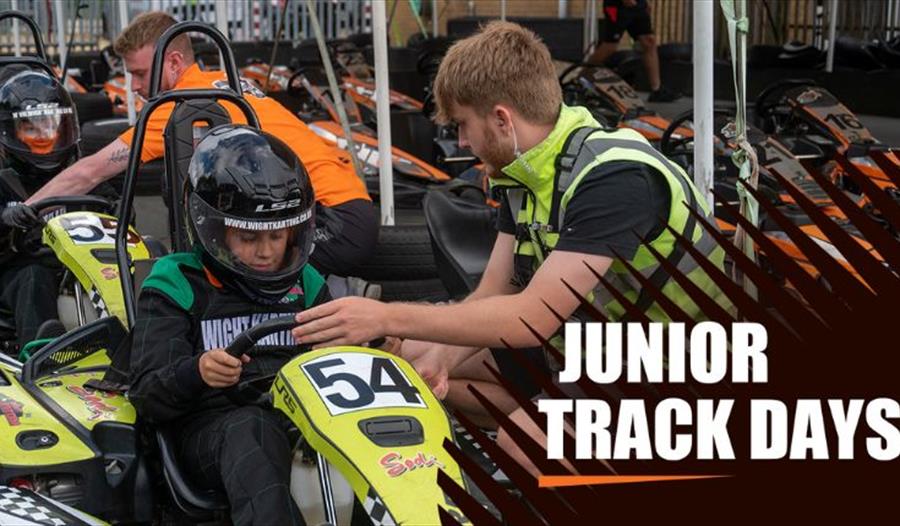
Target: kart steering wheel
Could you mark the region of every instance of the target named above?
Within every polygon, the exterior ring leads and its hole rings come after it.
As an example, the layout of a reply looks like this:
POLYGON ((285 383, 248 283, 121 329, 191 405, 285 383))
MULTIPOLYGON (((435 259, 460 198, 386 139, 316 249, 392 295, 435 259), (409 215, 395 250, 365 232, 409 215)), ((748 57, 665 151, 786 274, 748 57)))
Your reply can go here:
MULTIPOLYGON (((116 203, 104 197, 93 195, 82 195, 80 196, 63 196, 47 198, 34 203, 31 207, 40 215, 42 211, 57 207, 90 207, 99 209, 106 213, 115 214, 116 203)), ((43 226, 26 231, 13 230, 11 241, 18 251, 27 253, 32 257, 44 257, 52 254, 52 249, 42 244, 40 235, 35 236, 34 230, 42 231, 43 226)))
MULTIPOLYGON (((676 116, 663 133, 660 140, 659 147, 660 151, 667 157, 676 157, 690 154, 691 150, 686 147, 694 141, 694 135, 678 137, 675 137, 676 131, 680 128, 686 128, 693 129, 693 126, 686 126, 686 124, 693 121, 693 108, 676 116)), ((733 117, 733 113, 729 110, 722 108, 714 108, 714 126, 721 121, 722 117, 729 118, 733 117)), ((713 129, 714 135, 719 135, 719 130, 713 129)))
MULTIPOLYGON (((298 325, 293 315, 288 315, 271 319, 256 325, 236 336, 232 342, 224 349, 229 355, 239 359, 244 354, 250 354, 252 349, 260 339, 277 332, 289 330, 298 325)), ((267 406, 271 404, 268 392, 268 386, 272 379, 271 375, 251 380, 240 381, 236 384, 224 389, 223 394, 233 403, 237 405, 252 405, 267 406), (267 384, 264 389, 260 387, 262 383, 267 384)))
MULTIPOLYGON (((735 171, 734 164, 722 157, 722 145, 730 140, 723 133, 724 128, 734 117, 733 111, 723 108, 714 108, 713 130, 714 138, 718 143, 714 152, 714 158, 716 189, 726 195, 736 193, 735 171), (732 183, 728 182, 731 177, 732 183)), ((692 163, 691 151, 686 147, 694 141, 693 135, 680 138, 673 138, 674 133, 677 129, 693 119, 693 110, 688 110, 674 118, 661 137, 659 149, 667 157, 671 158, 686 168, 686 163, 692 163)), ((779 192, 780 184, 766 169, 761 169, 759 173, 759 181, 757 189, 771 202, 775 204, 780 204, 779 192)), ((748 127, 748 133, 751 144, 756 144, 754 138, 759 131, 748 127)))
POLYGON ((754 124, 766 133, 771 134, 776 132, 792 113, 792 109, 785 100, 785 93, 790 89, 803 86, 817 86, 816 80, 808 79, 784 79, 768 86, 760 92, 756 99, 754 107, 754 124))

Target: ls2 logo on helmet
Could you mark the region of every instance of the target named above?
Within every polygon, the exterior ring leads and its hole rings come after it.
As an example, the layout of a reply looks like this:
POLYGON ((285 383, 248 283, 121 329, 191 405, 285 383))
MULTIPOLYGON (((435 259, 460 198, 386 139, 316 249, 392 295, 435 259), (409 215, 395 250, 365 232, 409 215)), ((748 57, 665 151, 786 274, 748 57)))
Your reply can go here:
POLYGON ((260 204, 257 206, 255 211, 258 212, 275 211, 293 208, 300 206, 301 200, 300 198, 286 201, 282 201, 268 204, 260 204))

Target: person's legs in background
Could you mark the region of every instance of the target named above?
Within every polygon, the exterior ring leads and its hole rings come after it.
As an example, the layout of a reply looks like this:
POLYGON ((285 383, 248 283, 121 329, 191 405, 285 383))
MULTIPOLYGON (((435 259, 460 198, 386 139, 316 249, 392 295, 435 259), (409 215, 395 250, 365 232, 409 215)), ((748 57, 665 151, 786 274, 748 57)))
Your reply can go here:
POLYGON ((34 339, 39 328, 45 321, 58 318, 57 303, 57 289, 59 282, 59 270, 38 262, 17 266, 3 270, 0 274, 0 305, 6 311, 11 312, 15 320, 17 342, 20 348, 34 339))
POLYGON ((602 65, 618 50, 618 41, 614 42, 601 42, 591 55, 586 59, 586 63, 594 65, 602 65))
POLYGON ((640 44, 642 61, 644 64, 651 92, 648 98, 649 102, 670 102, 677 99, 682 95, 663 86, 661 81, 660 64, 658 53, 658 42, 652 27, 650 11, 645 8, 636 8, 630 14, 627 20, 622 22, 627 25, 627 31, 634 40, 640 44))
POLYGON ((326 207, 320 204, 316 205, 316 226, 313 251, 310 256, 310 264, 328 280, 328 286, 333 298, 354 295, 377 298, 380 294, 380 287, 374 287, 361 279, 352 277, 355 270, 373 256, 378 239, 380 218, 377 210, 371 201, 356 199, 331 207, 326 207))
POLYGON ((596 65, 602 65, 617 51, 619 43, 624 33, 624 29, 620 23, 618 7, 604 5, 604 12, 605 16, 602 27, 602 33, 595 49, 591 55, 586 59, 585 63, 596 65))
POLYGON ((656 38, 654 34, 649 34, 641 35, 638 39, 641 49, 642 60, 645 66, 651 90, 651 92, 656 92, 661 89, 660 69, 657 44, 656 38))

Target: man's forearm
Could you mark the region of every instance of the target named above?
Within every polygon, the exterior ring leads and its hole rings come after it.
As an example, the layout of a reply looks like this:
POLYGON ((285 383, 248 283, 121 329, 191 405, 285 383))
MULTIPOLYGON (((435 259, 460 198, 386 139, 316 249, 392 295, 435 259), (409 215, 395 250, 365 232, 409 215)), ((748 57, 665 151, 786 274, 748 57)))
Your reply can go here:
POLYGON ((546 323, 552 314, 539 315, 535 306, 526 304, 530 301, 520 294, 474 299, 458 304, 437 306, 405 303, 386 304, 386 333, 408 338, 440 342, 451 345, 479 348, 488 347, 505 347, 503 340, 513 347, 526 347, 538 345, 538 341, 522 322, 520 318, 525 319, 542 334, 554 330, 554 322, 546 323))
POLYGON ((43 199, 60 196, 83 195, 87 193, 102 181, 96 181, 89 171, 83 169, 77 165, 73 165, 57 175, 37 191, 27 200, 27 204, 32 204, 43 199))
MULTIPOLYGON (((503 347, 507 344, 516 348, 537 346, 541 342, 532 330, 543 338, 548 338, 560 328, 560 319, 567 319, 598 284, 597 275, 604 275, 613 260, 605 256, 556 251, 544 263, 523 291, 470 299, 463 303, 441 306, 435 306, 399 303, 385 304, 379 316, 382 330, 387 334, 462 346, 503 347)), ((503 280, 492 280, 499 284, 503 280)))
POLYGON ((83 195, 89 192, 98 185, 124 170, 127 165, 129 150, 129 146, 119 139, 116 140, 93 155, 81 159, 58 174, 28 199, 27 203, 32 204, 40 200, 51 197, 77 195, 83 195))

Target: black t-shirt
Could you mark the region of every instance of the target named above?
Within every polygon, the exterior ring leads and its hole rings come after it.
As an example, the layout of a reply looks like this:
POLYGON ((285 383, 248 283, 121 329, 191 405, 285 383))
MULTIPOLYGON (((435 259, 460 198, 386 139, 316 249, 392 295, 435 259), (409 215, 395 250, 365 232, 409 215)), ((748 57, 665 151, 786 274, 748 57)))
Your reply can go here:
MULTIPOLYGON (((664 176, 653 168, 642 163, 627 161, 615 161, 601 164, 584 177, 567 206, 564 221, 560 228, 560 237, 554 249, 610 257, 632 259, 641 243, 639 236, 652 240, 663 231, 670 211, 671 192, 664 176)), ((505 192, 501 192, 501 208, 497 220, 497 228, 500 232, 515 235, 516 227, 505 192)))

